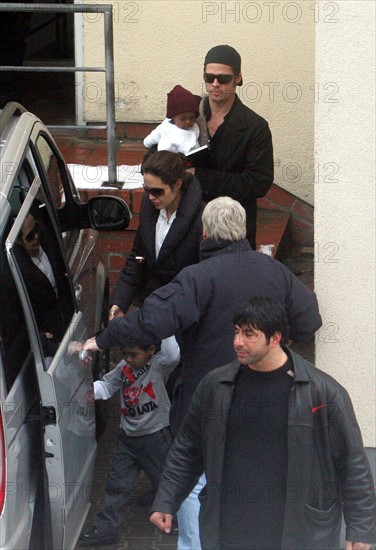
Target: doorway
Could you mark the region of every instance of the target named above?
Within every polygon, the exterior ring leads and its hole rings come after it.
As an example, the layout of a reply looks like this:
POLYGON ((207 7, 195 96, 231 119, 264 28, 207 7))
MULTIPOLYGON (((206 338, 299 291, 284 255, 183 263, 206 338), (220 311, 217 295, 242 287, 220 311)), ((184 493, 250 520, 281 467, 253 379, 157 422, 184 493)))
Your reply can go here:
MULTIPOLYGON (((3 39, 7 53, 0 54, 0 65, 6 65, 32 67, 59 67, 75 65, 74 37, 74 13, 63 14, 53 13, 31 13, 7 12, 2 15, 3 39)), ((75 74, 60 72, 9 72, 2 74, 3 85, 0 108, 8 101, 14 100, 19 102, 36 115, 47 125, 64 125, 76 123, 75 100, 75 74)), ((73 4, 73 0, 61 0, 55 3, 68 4, 73 4)), ((29 0, 25 3, 33 3, 33 0, 29 0)))

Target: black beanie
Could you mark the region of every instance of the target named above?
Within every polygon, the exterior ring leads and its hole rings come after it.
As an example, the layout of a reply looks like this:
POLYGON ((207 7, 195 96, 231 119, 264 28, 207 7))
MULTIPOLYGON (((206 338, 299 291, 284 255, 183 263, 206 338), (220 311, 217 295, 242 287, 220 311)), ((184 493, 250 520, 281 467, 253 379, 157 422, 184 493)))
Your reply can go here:
MULTIPOLYGON (((237 51, 232 47, 228 45, 219 45, 210 49, 206 55, 204 62, 204 66, 210 63, 215 63, 227 65, 231 67, 236 73, 241 73, 241 57, 237 51)), ((242 79, 238 84, 240 87, 243 83, 242 79)))

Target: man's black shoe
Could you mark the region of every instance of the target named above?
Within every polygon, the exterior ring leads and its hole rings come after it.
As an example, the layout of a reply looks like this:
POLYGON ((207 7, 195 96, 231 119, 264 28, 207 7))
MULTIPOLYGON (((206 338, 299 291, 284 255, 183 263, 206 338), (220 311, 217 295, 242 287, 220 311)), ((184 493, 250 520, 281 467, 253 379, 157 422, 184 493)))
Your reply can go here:
POLYGON ((89 532, 81 534, 79 539, 81 544, 89 545, 94 546, 98 546, 106 544, 114 544, 118 542, 119 536, 118 532, 113 532, 105 531, 97 527, 93 526, 89 532))

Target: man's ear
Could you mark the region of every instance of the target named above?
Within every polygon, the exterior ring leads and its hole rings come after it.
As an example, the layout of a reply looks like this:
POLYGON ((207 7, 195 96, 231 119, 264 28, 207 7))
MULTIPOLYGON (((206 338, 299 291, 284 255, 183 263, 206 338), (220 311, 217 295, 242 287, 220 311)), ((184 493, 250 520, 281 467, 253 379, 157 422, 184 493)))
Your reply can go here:
POLYGON ((239 74, 235 79, 235 84, 238 85, 239 83, 239 81, 240 83, 242 79, 242 75, 240 72, 239 74))
POLYGON ((279 332, 277 331, 271 336, 270 340, 270 344, 271 342, 273 346, 277 346, 281 344, 282 336, 283 335, 279 332))
POLYGON ((208 235, 207 237, 207 232, 205 228, 206 227, 203 227, 202 236, 204 240, 207 239, 208 235))

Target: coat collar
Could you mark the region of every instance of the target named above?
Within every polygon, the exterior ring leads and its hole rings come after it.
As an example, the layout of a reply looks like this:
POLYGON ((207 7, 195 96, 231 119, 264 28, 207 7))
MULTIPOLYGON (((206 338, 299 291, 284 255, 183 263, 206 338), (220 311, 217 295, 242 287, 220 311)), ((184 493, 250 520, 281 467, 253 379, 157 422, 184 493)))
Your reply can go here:
MULTIPOLYGON (((283 348, 286 353, 291 359, 293 364, 294 378, 294 383, 311 382, 311 377, 306 367, 306 361, 299 355, 283 345, 283 348)), ((239 372, 241 367, 241 366, 236 359, 233 362, 220 368, 218 371, 218 382, 225 383, 234 383, 239 372)))
POLYGON ((247 254, 258 254, 251 249, 248 239, 243 239, 239 241, 233 241, 221 239, 217 241, 217 240, 207 238, 201 242, 200 252, 201 260, 204 260, 213 256, 220 254, 220 253, 237 254, 241 251, 247 251, 247 254))
MULTIPOLYGON (((198 179, 194 177, 184 193, 181 201, 179 205, 173 225, 173 230, 169 231, 162 245, 158 258, 160 260, 167 256, 182 240, 186 234, 190 229, 192 222, 196 215, 201 215, 202 196, 201 189, 198 179)), ((146 255, 155 260, 155 230, 159 212, 152 204, 145 192, 142 201, 140 215, 140 231, 143 237, 143 241, 146 255)))

